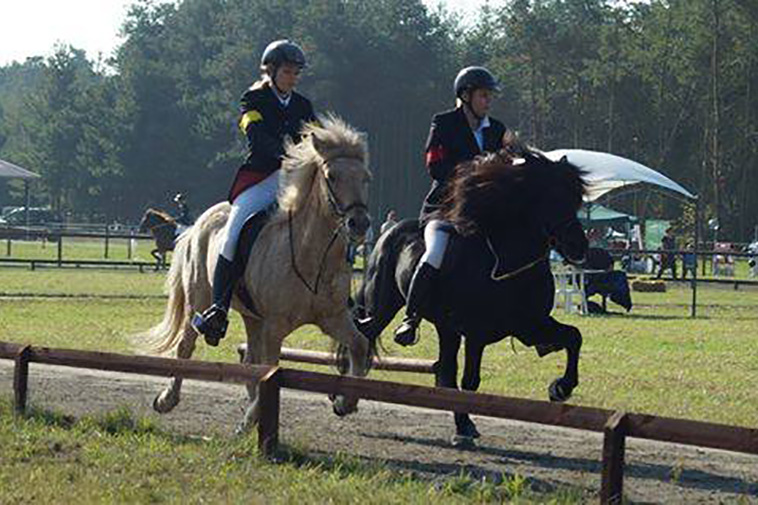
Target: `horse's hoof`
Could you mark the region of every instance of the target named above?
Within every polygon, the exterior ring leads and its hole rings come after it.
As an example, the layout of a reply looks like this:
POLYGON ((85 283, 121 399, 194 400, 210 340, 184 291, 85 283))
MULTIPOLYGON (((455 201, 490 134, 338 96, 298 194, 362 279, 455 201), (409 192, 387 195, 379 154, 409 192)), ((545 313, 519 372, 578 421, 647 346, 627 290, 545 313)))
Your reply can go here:
POLYGON ((451 441, 452 446, 457 449, 468 450, 476 449, 477 446, 473 437, 455 434, 452 438, 451 441))
POLYGON ((154 398, 153 405, 153 409, 160 414, 164 414, 170 412, 178 403, 178 398, 175 400, 169 400, 170 397, 168 395, 164 396, 164 394, 160 393, 154 398))
POLYGON ((239 357, 239 362, 243 364, 244 360, 245 354, 247 350, 247 345, 245 344, 239 344, 237 348, 237 352, 239 357))
POLYGON ((571 397, 572 391, 573 388, 569 388, 565 383, 564 378, 559 378, 552 382, 548 389, 550 401, 557 402, 563 402, 567 400, 571 397))

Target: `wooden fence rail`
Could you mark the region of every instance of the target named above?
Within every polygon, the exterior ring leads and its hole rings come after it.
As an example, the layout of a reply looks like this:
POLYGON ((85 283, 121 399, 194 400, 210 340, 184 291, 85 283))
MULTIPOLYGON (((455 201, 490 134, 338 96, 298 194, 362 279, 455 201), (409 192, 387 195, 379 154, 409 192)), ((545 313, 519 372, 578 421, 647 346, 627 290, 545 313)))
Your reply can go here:
POLYGON ((36 347, 0 342, 0 359, 15 359, 14 389, 17 412, 23 412, 26 404, 28 366, 30 362, 162 376, 176 376, 209 381, 246 383, 254 379, 260 379, 259 398, 261 406, 261 418, 258 425, 258 448, 265 456, 276 452, 278 441, 280 389, 285 388, 329 394, 340 394, 389 403, 474 414, 600 432, 604 433, 602 476, 600 498, 602 503, 620 503, 623 495, 623 482, 625 439, 631 437, 727 450, 758 455, 758 429, 638 414, 615 412, 610 410, 422 386, 274 367, 222 363, 36 347))

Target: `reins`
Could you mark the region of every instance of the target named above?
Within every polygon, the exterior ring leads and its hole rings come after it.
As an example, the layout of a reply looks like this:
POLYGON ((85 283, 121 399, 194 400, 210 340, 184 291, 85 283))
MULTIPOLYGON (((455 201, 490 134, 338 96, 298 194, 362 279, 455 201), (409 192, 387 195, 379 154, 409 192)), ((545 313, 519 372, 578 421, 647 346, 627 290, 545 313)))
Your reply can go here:
POLYGON ((313 287, 309 284, 297 266, 292 223, 293 217, 292 210, 288 210, 288 222, 291 262, 293 269, 298 277, 306 287, 312 294, 317 295, 320 282, 324 270, 326 258, 329 251, 339 235, 341 225, 336 228, 335 229, 329 242, 322 255, 315 282, 313 287))
POLYGON ((550 253, 550 249, 545 253, 527 264, 512 271, 497 275, 497 271, 500 263, 500 259, 489 238, 487 236, 486 242, 490 251, 496 260, 491 271, 490 276, 491 279, 497 282, 513 278, 526 271, 534 267, 548 258, 550 253))

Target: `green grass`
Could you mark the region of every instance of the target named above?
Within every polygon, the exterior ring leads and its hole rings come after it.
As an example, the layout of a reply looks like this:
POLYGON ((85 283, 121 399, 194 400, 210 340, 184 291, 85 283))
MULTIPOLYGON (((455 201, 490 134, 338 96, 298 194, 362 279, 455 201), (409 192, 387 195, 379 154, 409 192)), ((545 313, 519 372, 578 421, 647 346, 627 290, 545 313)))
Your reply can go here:
MULTIPOLYGON (((464 474, 438 485, 389 470, 380 463, 369 463, 341 454, 330 458, 312 457, 298 447, 285 447, 277 464, 271 464, 257 457, 255 437, 201 439, 179 436, 162 431, 150 422, 133 418, 128 411, 122 410, 77 420, 48 411, 33 410, 26 419, 14 418, 8 401, 0 401, 0 485, 3 503, 354 503, 472 503, 512 501, 523 503, 546 500, 529 492, 520 477, 507 477, 498 482, 480 482, 464 474)), ((550 496, 551 503, 581 503, 581 491, 564 489, 550 496)))
MULTIPOLYGON (((758 325, 758 290, 734 291, 726 288, 702 287, 699 292, 699 318, 689 318, 690 290, 680 286, 665 293, 633 293, 635 308, 631 314, 585 317, 554 312, 559 320, 579 327, 585 337, 580 367, 581 382, 571 402, 576 404, 750 426, 758 425, 754 386, 758 379, 758 346, 755 342, 758 325)), ((118 352, 133 352, 129 337, 160 321, 166 301, 159 298, 140 298, 161 294, 161 275, 111 272, 86 273, 55 270, 36 272, 5 269, 0 272, 4 292, 97 293, 102 295, 137 296, 133 299, 0 298, 0 340, 39 345, 118 352)), ((546 400, 546 386, 564 370, 564 354, 560 352, 540 360, 532 349, 505 341, 486 348, 481 392, 546 400)), ((391 341, 392 324, 382 336, 390 355, 436 359, 437 343, 432 327, 424 323, 420 344, 403 350, 391 341)), ((216 349, 200 343, 194 357, 208 360, 235 361, 235 345, 244 341, 241 319, 233 317, 228 338, 216 349)), ((314 327, 303 327, 287 339, 286 346, 328 351, 332 342, 314 327)), ((372 378, 433 385, 432 376, 374 371, 372 378)))

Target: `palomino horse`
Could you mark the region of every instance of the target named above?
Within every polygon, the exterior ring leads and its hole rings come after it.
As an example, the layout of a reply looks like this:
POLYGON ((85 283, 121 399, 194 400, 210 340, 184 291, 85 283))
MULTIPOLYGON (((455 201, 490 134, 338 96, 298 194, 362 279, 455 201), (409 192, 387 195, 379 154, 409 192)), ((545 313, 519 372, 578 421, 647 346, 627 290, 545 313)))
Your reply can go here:
MULTIPOLYGON (((247 348, 243 363, 277 365, 283 339, 301 325, 314 324, 342 346, 348 361, 341 369, 353 376, 365 376, 369 370, 371 349, 368 340, 356 329, 347 306, 352 270, 346 258, 348 244, 362 242, 370 223, 367 211, 368 187, 371 175, 367 167, 367 147, 363 136, 337 118, 329 117, 320 125, 308 125, 303 129, 304 140, 299 144, 287 144, 280 178, 279 211, 262 230, 251 251, 243 277, 244 286, 252 299, 254 311, 235 296, 231 306, 242 315, 247 335, 247 348)), ((167 281, 169 300, 163 321, 147 333, 157 352, 167 352, 176 348, 177 358, 190 359, 198 336, 190 323, 190 315, 208 307, 211 302, 211 281, 230 207, 228 203, 220 203, 205 211, 192 228, 178 240, 167 281)), ((176 376, 169 386, 156 397, 153 408, 160 413, 168 412, 179 402, 182 379, 176 376)), ((245 432, 258 420, 257 384, 249 384, 249 404, 237 432, 245 432)), ((333 397, 333 409, 339 416, 357 410, 357 397, 333 397)))
POLYGON ((142 218, 139 225, 139 232, 142 233, 150 232, 154 238, 156 243, 156 248, 151 251, 151 255, 155 258, 157 263, 156 269, 163 268, 166 263, 166 252, 174 250, 177 228, 177 223, 175 219, 164 211, 152 208, 148 208, 142 218))

